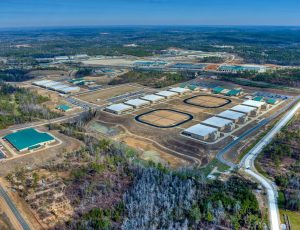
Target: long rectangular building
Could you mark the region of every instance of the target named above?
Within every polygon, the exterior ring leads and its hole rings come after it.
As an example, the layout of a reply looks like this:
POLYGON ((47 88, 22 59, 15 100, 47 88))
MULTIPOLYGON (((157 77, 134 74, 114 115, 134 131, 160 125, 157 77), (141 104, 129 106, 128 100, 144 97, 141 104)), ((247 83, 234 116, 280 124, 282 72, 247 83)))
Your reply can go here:
POLYGON ((111 113, 118 114, 118 115, 123 113, 129 111, 133 110, 133 107, 122 103, 118 103, 120 104, 114 104, 109 106, 104 109, 106 111, 111 113))
POLYGON ((167 91, 169 91, 174 92, 180 94, 184 94, 190 92, 191 90, 186 88, 176 87, 174 88, 172 88, 167 91))
POLYGON ((153 94, 148 94, 150 95, 146 95, 140 98, 143 100, 150 101, 148 102, 155 103, 161 101, 165 99, 164 97, 153 94))
POLYGON ((161 96, 165 98, 170 98, 176 96, 178 96, 178 93, 169 91, 161 91, 154 94, 161 96))
POLYGON ((210 137, 212 140, 216 140, 219 136, 219 134, 218 129, 208 126, 200 124, 196 124, 196 125, 190 127, 186 129, 181 133, 184 135, 189 136, 196 139, 203 140, 208 140, 210 137))
POLYGON ((244 105, 260 109, 261 108, 265 105, 266 105, 266 103, 262 101, 252 100, 247 100, 243 102, 242 105, 244 105))
POLYGON ((230 130, 234 129, 234 122, 231 120, 226 119, 214 116, 214 117, 209 118, 201 122, 202 124, 210 126, 216 128, 220 131, 227 129, 227 130, 232 131, 230 130))
POLYGON ((231 120, 237 123, 238 122, 244 123, 246 121, 247 117, 247 115, 245 113, 237 112, 229 110, 225 110, 227 111, 224 111, 216 115, 216 116, 227 119, 231 120))
POLYGON ((258 111, 258 109, 253 107, 242 105, 237 105, 233 107, 230 110, 243 113, 248 115, 252 115, 256 116, 258 111))
POLYGON ((139 108, 143 106, 151 104, 150 103, 150 102, 145 100, 139 99, 130 99, 132 100, 125 101, 124 104, 131 106, 135 108, 139 108))

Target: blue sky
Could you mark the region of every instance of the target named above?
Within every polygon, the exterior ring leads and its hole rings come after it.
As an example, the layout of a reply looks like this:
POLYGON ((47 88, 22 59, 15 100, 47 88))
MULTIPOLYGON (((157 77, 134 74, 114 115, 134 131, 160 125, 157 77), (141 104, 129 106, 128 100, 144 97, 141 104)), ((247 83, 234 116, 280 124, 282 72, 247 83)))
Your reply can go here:
POLYGON ((0 0, 0 27, 48 26, 116 25, 300 25, 300 0, 0 0))

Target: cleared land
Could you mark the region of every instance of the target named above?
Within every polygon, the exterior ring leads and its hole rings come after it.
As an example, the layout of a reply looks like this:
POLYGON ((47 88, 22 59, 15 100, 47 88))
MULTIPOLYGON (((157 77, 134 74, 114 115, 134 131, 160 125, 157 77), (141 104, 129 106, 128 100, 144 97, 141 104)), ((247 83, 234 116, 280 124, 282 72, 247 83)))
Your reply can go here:
POLYGON ((157 127, 165 128, 168 127, 173 127, 181 124, 186 122, 191 119, 192 119, 191 115, 176 111, 174 110, 161 109, 157 110, 151 111, 136 117, 136 120, 157 127))
POLYGON ((231 103, 231 100, 229 99, 215 96, 205 95, 198 95, 184 100, 185 103, 206 108, 216 108, 221 107, 230 103, 231 103))
POLYGON ((76 96, 78 99, 89 102, 94 104, 101 105, 105 104, 105 100, 124 94, 129 93, 140 90, 142 88, 136 85, 124 84, 126 85, 122 85, 108 88, 104 89, 100 89, 100 90, 83 94, 76 96))

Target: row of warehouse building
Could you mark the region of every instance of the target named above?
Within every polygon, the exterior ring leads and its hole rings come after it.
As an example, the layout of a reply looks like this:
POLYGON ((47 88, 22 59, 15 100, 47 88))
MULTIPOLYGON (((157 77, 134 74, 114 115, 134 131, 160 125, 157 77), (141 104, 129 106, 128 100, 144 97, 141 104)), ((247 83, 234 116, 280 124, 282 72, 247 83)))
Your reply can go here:
POLYGON ((68 94, 73 93, 79 92, 80 91, 80 87, 74 86, 70 86, 70 85, 55 81, 49 80, 39 80, 41 81, 36 81, 31 84, 44 88, 56 91, 60 93, 68 94))
POLYGON ((217 140, 220 136, 220 132, 229 132, 233 131, 238 123, 242 124, 247 121, 249 116, 253 116, 254 117, 258 115, 261 109, 267 110, 269 106, 266 102, 252 100, 248 100, 240 104, 235 106, 228 110, 222 112, 201 122, 186 129, 182 133, 182 134, 193 138, 205 141, 209 140, 213 141, 217 140))
POLYGON ((177 96, 182 95, 191 91, 191 90, 186 88, 176 87, 177 88, 172 88, 167 90, 158 92, 153 94, 148 94, 143 96, 139 98, 133 99, 128 100, 122 103, 114 104, 108 106, 103 110, 116 114, 121 114, 130 111, 134 109, 137 109, 147 105, 158 103, 166 99, 168 99, 177 96))

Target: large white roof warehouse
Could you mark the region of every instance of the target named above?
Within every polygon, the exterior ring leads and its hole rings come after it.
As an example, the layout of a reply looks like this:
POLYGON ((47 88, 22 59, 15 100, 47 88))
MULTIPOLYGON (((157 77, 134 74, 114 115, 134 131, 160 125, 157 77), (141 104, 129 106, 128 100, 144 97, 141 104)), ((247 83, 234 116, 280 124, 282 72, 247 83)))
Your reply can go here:
POLYGON ((203 139, 204 140, 208 138, 209 136, 210 135, 216 133, 217 135, 218 131, 216 128, 215 128, 200 124, 197 124, 188 128, 183 131, 183 134, 186 135, 199 139, 203 139))
POLYGON ((177 88, 172 88, 168 90, 174 92, 181 94, 183 94, 190 91, 190 90, 186 88, 176 87, 177 88))
POLYGON ((217 117, 213 117, 209 118, 201 122, 202 123, 206 125, 207 125, 218 128, 219 129, 224 129, 226 125, 229 125, 233 123, 233 121, 231 120, 226 119, 217 117))
POLYGON ((125 101, 124 104, 132 106, 135 108, 138 108, 142 106, 150 104, 150 102, 145 100, 139 99, 130 99, 132 100, 125 101))
POLYGON ((237 111, 235 112, 241 112, 247 114, 252 113, 250 112, 258 110, 256 108, 243 105, 237 105, 233 107, 229 110, 237 111))
POLYGON ((117 114, 120 114, 126 111, 132 110, 133 108, 134 107, 121 103, 117 104, 114 104, 109 106, 105 108, 106 111, 117 114))
POLYGON ((241 104, 244 105, 249 106, 257 108, 261 108, 262 106, 266 104, 265 102, 252 100, 248 100, 246 101, 245 101, 241 104))
POLYGON ((164 99, 164 97, 153 94, 149 94, 151 95, 146 95, 142 97, 141 98, 141 99, 146 100, 152 102, 156 102, 164 99))
POLYGON ((170 98, 171 97, 179 95, 177 94, 179 93, 168 91, 161 91, 155 94, 158 94, 156 95, 162 96, 166 98, 170 98))
POLYGON ((222 112, 216 115, 219 117, 221 117, 227 119, 236 121, 241 118, 245 116, 247 116, 243 113, 238 112, 227 110, 222 112))

